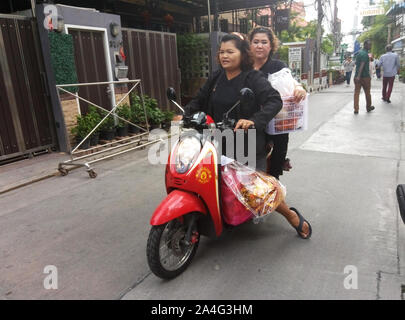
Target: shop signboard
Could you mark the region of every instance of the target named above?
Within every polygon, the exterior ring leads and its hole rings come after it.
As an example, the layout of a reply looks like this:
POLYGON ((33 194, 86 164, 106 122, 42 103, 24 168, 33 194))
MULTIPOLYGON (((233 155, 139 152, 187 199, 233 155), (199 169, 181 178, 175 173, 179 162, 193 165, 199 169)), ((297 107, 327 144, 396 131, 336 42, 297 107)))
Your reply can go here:
POLYGON ((289 47, 289 67, 292 73, 293 77, 299 80, 301 76, 301 70, 302 52, 302 48, 300 47, 289 47))

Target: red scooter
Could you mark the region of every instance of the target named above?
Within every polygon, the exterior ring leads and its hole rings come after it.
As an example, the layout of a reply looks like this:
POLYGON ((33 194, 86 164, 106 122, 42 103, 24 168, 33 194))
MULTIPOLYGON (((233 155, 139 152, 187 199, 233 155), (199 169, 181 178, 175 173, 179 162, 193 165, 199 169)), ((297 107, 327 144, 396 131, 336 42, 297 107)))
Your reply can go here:
MULTIPOLYGON (((192 128, 192 134, 183 133, 173 147, 165 171, 165 179, 167 195, 154 212, 150 222, 152 226, 147 243, 147 258, 150 269, 158 277, 168 279, 176 277, 187 268, 195 254, 198 247, 201 235, 215 238, 221 235, 225 224, 222 218, 220 195, 220 163, 214 141, 202 135, 202 129, 216 128, 222 130, 234 128, 235 120, 227 118, 231 110, 224 115, 223 123, 207 123, 207 117, 204 112, 199 112, 187 118, 182 108, 175 102, 176 98, 174 90, 169 88, 167 94, 170 101, 178 106, 183 112, 183 128, 192 128)), ((253 92, 249 89, 243 88, 241 92, 241 100, 231 108, 242 107, 253 99, 253 92)))

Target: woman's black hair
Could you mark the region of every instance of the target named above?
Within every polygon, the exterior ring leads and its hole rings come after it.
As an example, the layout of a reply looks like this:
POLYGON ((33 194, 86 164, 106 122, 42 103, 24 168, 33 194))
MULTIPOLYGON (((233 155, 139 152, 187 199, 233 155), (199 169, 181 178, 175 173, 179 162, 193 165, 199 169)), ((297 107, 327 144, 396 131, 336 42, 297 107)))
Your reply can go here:
POLYGON ((266 34, 270 42, 271 48, 271 50, 269 54, 269 57, 272 57, 275 52, 277 52, 277 51, 279 47, 279 40, 272 30, 271 28, 265 27, 256 27, 250 32, 249 36, 249 40, 251 43, 253 39, 255 34, 259 33, 263 33, 266 34))
MULTIPOLYGON (((241 53, 241 70, 243 71, 247 71, 252 69, 253 67, 253 59, 250 50, 249 42, 240 38, 238 35, 232 34, 225 34, 221 39, 220 43, 224 43, 232 40, 235 46, 241 53)), ((219 51, 218 49, 217 56, 217 61, 220 65, 219 55, 219 51)))

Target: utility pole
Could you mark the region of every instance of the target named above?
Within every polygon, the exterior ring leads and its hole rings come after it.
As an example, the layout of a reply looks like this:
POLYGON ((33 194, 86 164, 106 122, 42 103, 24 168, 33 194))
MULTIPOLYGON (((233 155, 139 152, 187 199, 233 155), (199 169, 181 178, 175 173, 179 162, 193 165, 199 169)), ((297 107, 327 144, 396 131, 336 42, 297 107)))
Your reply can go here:
MULTIPOLYGON (((35 19, 36 15, 36 11, 35 13, 36 8, 36 4, 35 0, 31 0, 31 6, 32 14, 35 19)), ((11 1, 10 2, 11 4, 11 1)))
POLYGON ((321 72, 320 59, 321 61, 321 53, 322 33, 322 24, 323 16, 324 16, 322 4, 322 0, 317 0, 318 12, 318 20, 317 31, 316 50, 316 54, 317 52, 316 59, 316 72, 321 72))
POLYGON ((337 0, 334 0, 334 20, 333 18, 334 24, 334 28, 333 32, 334 36, 334 52, 337 53, 339 45, 339 33, 337 20, 338 12, 337 4, 337 0))
POLYGON ((358 29, 358 23, 359 5, 359 0, 356 0, 355 13, 353 22, 352 35, 353 51, 354 53, 354 43, 355 45, 358 29))

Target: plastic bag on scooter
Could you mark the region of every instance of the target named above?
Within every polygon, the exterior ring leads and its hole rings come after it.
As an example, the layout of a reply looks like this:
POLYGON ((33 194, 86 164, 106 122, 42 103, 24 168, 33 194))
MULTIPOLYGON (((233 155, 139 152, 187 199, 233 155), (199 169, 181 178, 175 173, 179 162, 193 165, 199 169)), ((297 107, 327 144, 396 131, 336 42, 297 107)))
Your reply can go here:
POLYGON ((286 194, 286 189, 276 178, 254 170, 236 161, 234 161, 221 167, 221 181, 222 201, 224 221, 228 224, 233 225, 238 225, 254 217, 263 217, 273 212, 285 198, 286 194))

